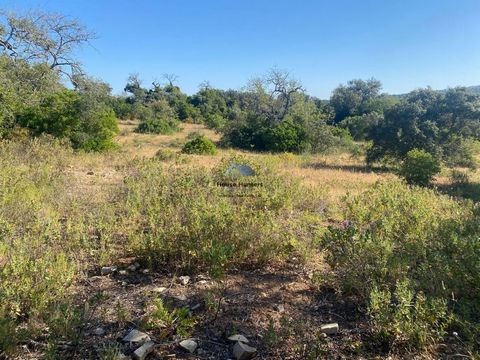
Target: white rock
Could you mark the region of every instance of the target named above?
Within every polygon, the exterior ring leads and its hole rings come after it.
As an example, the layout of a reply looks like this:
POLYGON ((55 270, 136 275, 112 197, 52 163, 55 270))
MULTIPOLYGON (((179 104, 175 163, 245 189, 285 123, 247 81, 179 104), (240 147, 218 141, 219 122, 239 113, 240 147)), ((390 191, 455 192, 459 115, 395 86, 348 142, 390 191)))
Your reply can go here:
POLYGON ((122 341, 132 343, 143 343, 147 342, 151 340, 148 334, 146 334, 135 329, 132 329, 122 340, 122 341))
POLYGON ((234 357, 238 360, 247 360, 252 358, 255 354, 257 350, 254 348, 246 344, 241 342, 238 342, 234 345, 233 349, 233 353, 234 357))
POLYGON ((285 308, 283 304, 277 304, 279 305, 275 305, 275 307, 274 307, 277 312, 281 313, 285 312, 285 308))
POLYGON ((191 339, 188 339, 181 341, 179 344, 180 347, 187 351, 191 353, 194 353, 198 346, 197 342, 191 339))
POLYGON ((103 328, 99 327, 97 328, 95 328, 92 332, 93 335, 99 336, 103 336, 105 334, 105 330, 103 328))
POLYGON ((142 346, 135 350, 133 354, 133 358, 136 360, 143 360, 153 351, 155 347, 155 343, 152 341, 146 341, 142 346))
POLYGON ((180 283, 183 285, 187 285, 190 281, 190 277, 188 276, 181 276, 178 278, 180 283))
POLYGON ((187 300, 187 297, 185 295, 181 294, 179 295, 174 295, 173 298, 175 298, 177 300, 182 302, 187 300))
POLYGON ((228 336, 228 340, 234 342, 238 342, 249 343, 249 340, 244 336, 240 334, 236 334, 229 337, 228 336))
POLYGON ((193 311, 194 311, 200 308, 201 307, 201 303, 198 303, 190 307, 190 310, 193 311))
POLYGON ((108 267, 102 267, 101 270, 101 275, 103 276, 111 274, 117 270, 117 267, 115 266, 110 266, 108 267))
POLYGON ((127 275, 127 271, 125 270, 120 270, 119 273, 121 275, 127 275))
POLYGON ((137 268, 135 265, 131 265, 127 267, 127 271, 128 270, 132 272, 134 272, 138 269, 137 268))
POLYGON ((165 287, 155 287, 153 290, 153 292, 158 293, 162 293, 166 291, 168 289, 165 287))
POLYGON ((331 335, 338 333, 339 329, 339 327, 338 323, 329 323, 331 324, 326 324, 321 326, 320 330, 321 332, 326 334, 331 335))
POLYGON ((148 274, 149 273, 149 269, 143 269, 142 272, 144 274, 148 274))

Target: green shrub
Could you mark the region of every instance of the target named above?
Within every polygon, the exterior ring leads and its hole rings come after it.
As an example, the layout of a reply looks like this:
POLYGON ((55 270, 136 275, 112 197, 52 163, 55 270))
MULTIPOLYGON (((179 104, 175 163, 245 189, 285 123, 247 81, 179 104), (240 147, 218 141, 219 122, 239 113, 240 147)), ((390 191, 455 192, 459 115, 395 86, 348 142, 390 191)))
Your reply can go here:
POLYGON ((146 105, 137 105, 136 110, 136 115, 140 121, 136 131, 140 133, 163 134, 170 134, 179 130, 178 126, 179 122, 174 111, 165 99, 160 99, 146 105))
MULTIPOLYGON (((244 188, 245 194, 236 194, 237 187, 219 186, 215 175, 204 168, 194 169, 171 168, 167 171, 159 161, 145 161, 132 168, 132 175, 125 180, 127 191, 127 201, 124 206, 128 211, 128 224, 137 224, 129 230, 130 249, 146 263, 153 267, 160 268, 185 269, 182 271, 196 271, 207 270, 213 275, 220 275, 234 266, 258 265, 287 256, 292 250, 291 244, 299 244, 294 250, 310 247, 315 238, 309 231, 316 231, 315 227, 304 230, 303 216, 307 202, 303 203, 305 199, 317 199, 306 194, 308 190, 301 188, 294 180, 281 178, 267 172, 260 173, 256 180, 261 186, 244 188)), ((313 215, 310 220, 316 219, 313 215)))
POLYGON ((430 154, 422 150, 414 149, 407 153, 400 170, 400 174, 409 184, 425 186, 430 184, 434 176, 440 172, 441 168, 439 162, 430 154))
POLYGON ((370 299, 368 309, 373 329, 377 338, 382 342, 399 346, 403 345, 409 348, 420 349, 441 341, 451 320, 451 316, 447 314, 447 301, 443 299, 439 299, 435 298, 431 299, 426 298, 424 294, 415 292, 408 281, 398 282, 394 291, 374 289, 370 294, 370 299))
POLYGON ((19 117, 19 122, 22 126, 27 128, 36 136, 43 134, 49 134, 55 137, 69 140, 75 148, 82 149, 88 151, 103 151, 117 147, 112 139, 118 132, 118 127, 114 112, 110 109, 100 106, 97 110, 90 108, 84 100, 83 95, 75 91, 69 90, 63 90, 45 97, 38 106, 29 106, 19 117))
POLYGON ((216 155, 217 151, 215 144, 209 139, 202 135, 198 135, 184 144, 182 152, 188 154, 211 155, 216 155))
POLYGON ((151 117, 141 121, 136 129, 136 132, 141 133, 160 134, 164 135, 167 134, 171 134, 179 130, 178 125, 178 121, 174 119, 168 118, 161 116, 154 116, 156 117, 151 117))
POLYGON ((296 123, 290 119, 286 119, 268 130, 265 135, 265 141, 267 149, 276 152, 300 152, 304 150, 308 147, 307 134, 305 128, 299 124, 296 123))
POLYGON ((376 302, 385 304, 371 312, 380 328, 387 326, 387 332, 394 337, 400 336, 393 327, 392 319, 398 315, 389 305, 399 285, 408 282, 408 290, 418 304, 421 296, 425 297, 422 308, 413 308, 405 325, 420 328, 398 329, 412 346, 423 346, 431 341, 426 337, 436 338, 442 331, 444 323, 443 304, 454 300, 455 306, 447 309, 462 321, 473 324, 478 321, 480 286, 480 263, 476 260, 480 255, 480 245, 478 241, 480 235, 479 210, 471 202, 459 203, 448 197, 439 195, 431 190, 417 187, 413 188, 396 181, 378 184, 363 194, 346 199, 345 220, 341 226, 331 227, 322 240, 327 253, 326 260, 334 271, 341 289, 347 293, 359 295, 374 310, 376 302))
POLYGON ((175 308, 170 309, 170 306, 164 302, 161 298, 155 298, 153 301, 153 309, 148 313, 145 325, 145 328, 149 330, 155 329, 159 329, 163 332, 162 337, 177 334, 183 337, 187 337, 191 329, 195 326, 197 319, 190 315, 189 307, 175 308))

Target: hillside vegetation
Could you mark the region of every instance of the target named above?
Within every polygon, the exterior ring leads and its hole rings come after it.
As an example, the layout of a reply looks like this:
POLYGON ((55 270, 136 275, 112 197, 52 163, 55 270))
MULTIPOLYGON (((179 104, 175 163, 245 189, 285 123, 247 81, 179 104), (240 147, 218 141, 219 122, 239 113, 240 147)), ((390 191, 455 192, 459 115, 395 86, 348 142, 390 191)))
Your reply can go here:
POLYGON ((216 89, 206 84, 194 95, 183 94, 172 74, 165 75, 166 83, 144 87, 138 75, 131 75, 125 87, 126 96, 113 96, 107 83, 87 77, 74 59, 74 47, 92 39, 80 23, 53 14, 7 16, 0 27, 0 142, 0 359, 138 359, 189 358, 236 359, 403 358, 476 358, 480 356, 480 170, 480 97, 462 87, 440 92, 421 88, 399 99, 381 92, 381 83, 375 79, 351 81, 335 89, 328 103, 310 96, 290 73, 274 68, 239 91, 216 89), (123 340, 133 329, 143 332, 141 341, 123 340), (231 175, 238 165, 250 170, 253 176, 231 175), (72 39, 68 48, 55 36, 72 39))

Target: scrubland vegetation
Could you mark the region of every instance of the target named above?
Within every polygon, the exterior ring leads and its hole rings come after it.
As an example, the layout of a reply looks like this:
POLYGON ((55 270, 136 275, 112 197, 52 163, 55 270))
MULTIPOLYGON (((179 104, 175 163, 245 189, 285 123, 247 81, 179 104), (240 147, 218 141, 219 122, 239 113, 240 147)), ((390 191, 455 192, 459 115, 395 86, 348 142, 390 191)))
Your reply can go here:
POLYGON ((335 89, 329 102, 311 97, 290 74, 276 68, 249 82, 244 91, 216 89, 205 83, 196 95, 184 95, 171 74, 165 76, 166 84, 144 88, 137 74, 127 80, 125 96, 112 96, 108 85, 85 76, 72 56, 73 47, 91 39, 88 32, 78 23, 53 14, 37 17, 9 16, 0 27, 0 137, 0 358, 118 359, 134 350, 116 339, 134 327, 147 332, 157 345, 151 359, 175 353, 177 357, 228 358, 231 349, 226 337, 235 333, 246 333, 259 358, 476 358, 480 356, 480 173, 477 168, 480 152, 480 97, 462 87, 443 91, 422 88, 404 96, 383 95, 379 80, 354 80, 335 89), (230 179, 225 173, 233 164, 248 165, 256 176, 230 179), (177 348, 180 340, 191 337, 200 343, 203 352, 190 355, 177 348), (328 322, 339 322, 340 332, 325 336, 320 326, 328 322), (54 36, 60 33, 72 40, 67 47, 54 36))

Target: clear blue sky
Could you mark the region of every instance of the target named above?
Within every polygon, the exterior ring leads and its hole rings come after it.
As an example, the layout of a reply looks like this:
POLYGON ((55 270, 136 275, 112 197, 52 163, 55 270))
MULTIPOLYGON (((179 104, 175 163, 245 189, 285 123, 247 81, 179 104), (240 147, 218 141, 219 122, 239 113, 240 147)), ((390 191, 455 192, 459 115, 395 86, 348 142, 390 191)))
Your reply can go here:
POLYGON ((76 17, 98 34, 98 39, 93 42, 94 48, 84 48, 79 55, 89 73, 110 83, 116 93, 121 91, 129 74, 137 71, 148 85, 155 78, 160 79, 163 73, 176 73, 179 77, 178 83, 186 93, 194 93, 202 81, 207 80, 215 87, 239 89, 253 76, 263 73, 273 66, 291 71, 305 86, 310 94, 328 99, 332 89, 350 79, 375 77, 383 82, 385 92, 402 93, 429 85, 437 89, 459 85, 480 85, 480 0, 234 0, 40 0, 0 0, 0 8, 13 10, 40 9, 59 12, 76 17))

